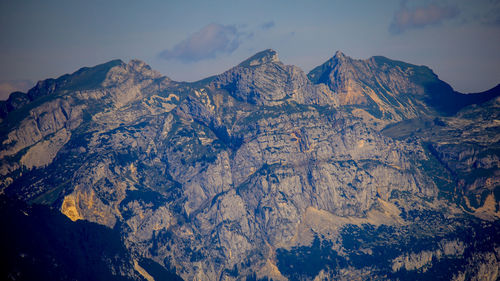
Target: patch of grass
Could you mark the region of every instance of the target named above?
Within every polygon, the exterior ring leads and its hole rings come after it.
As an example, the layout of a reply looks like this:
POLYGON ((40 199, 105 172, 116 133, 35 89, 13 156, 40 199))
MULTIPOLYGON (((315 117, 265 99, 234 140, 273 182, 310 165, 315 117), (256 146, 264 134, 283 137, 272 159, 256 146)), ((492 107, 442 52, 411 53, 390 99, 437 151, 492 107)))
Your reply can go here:
POLYGON ((51 205, 58 200, 63 192, 70 182, 71 181, 67 181, 47 191, 29 202, 31 204, 36 204, 51 205))
POLYGON ((70 81, 67 83, 59 90, 74 91, 78 90, 81 91, 94 89, 100 87, 110 69, 116 66, 123 64, 122 60, 114 60, 109 62, 92 67, 85 67, 80 69, 74 73, 69 75, 64 75, 56 80, 70 81))

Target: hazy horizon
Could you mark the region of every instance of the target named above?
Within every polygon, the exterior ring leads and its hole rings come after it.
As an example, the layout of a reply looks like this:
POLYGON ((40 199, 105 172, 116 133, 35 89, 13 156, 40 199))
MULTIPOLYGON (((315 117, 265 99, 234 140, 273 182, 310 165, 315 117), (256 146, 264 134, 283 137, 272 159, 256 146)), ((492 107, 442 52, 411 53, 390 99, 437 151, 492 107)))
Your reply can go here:
POLYGON ((256 52, 269 48, 275 49, 284 63, 298 66, 306 72, 326 61, 338 50, 351 57, 363 59, 377 55, 418 65, 427 65, 442 79, 458 91, 466 93, 483 91, 500 84, 500 12, 500 2, 491 0, 469 1, 387 1, 382 5, 368 1, 345 3, 341 1, 293 1, 253 2, 237 1, 230 5, 224 1, 205 2, 201 1, 149 1, 145 2, 127 1, 66 1, 53 0, 40 3, 33 1, 2 1, 1 8, 0 81, 0 97, 6 98, 5 92, 15 89, 25 90, 37 81, 73 72, 82 67, 96 65, 114 59, 129 60, 135 58, 145 61, 154 69, 176 81, 195 81, 225 71, 256 52))

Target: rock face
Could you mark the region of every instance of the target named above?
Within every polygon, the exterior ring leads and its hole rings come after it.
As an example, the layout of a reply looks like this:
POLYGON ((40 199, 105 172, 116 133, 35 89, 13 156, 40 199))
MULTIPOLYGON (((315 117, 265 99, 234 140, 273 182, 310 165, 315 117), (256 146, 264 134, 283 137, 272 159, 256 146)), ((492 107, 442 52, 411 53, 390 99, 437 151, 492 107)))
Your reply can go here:
POLYGON ((283 104, 292 100, 301 104, 337 105, 337 97, 323 85, 313 85, 304 72, 299 68, 295 66, 285 65, 279 61, 277 54, 274 50, 265 50, 246 60, 232 69, 216 77, 211 85, 217 89, 224 89, 233 97, 240 101, 256 105, 266 105, 270 106, 283 104))
POLYGON ((363 61, 350 58, 339 52, 331 59, 306 75, 300 68, 283 64, 274 50, 264 50, 224 73, 194 83, 176 82, 159 74, 142 62, 134 60, 127 64, 118 61, 80 70, 73 74, 40 82, 26 94, 15 93, 2 104, 0 190, 8 196, 52 206, 73 221, 85 220, 118 230, 130 254, 134 270, 129 277, 151 279, 161 270, 174 272, 186 280, 253 280, 267 278, 275 280, 420 279, 433 277, 444 280, 470 278, 498 278, 500 240, 500 197, 498 89, 483 93, 465 95, 455 92, 427 68, 375 57, 363 61), (438 103, 451 96, 458 101, 451 106, 438 103))

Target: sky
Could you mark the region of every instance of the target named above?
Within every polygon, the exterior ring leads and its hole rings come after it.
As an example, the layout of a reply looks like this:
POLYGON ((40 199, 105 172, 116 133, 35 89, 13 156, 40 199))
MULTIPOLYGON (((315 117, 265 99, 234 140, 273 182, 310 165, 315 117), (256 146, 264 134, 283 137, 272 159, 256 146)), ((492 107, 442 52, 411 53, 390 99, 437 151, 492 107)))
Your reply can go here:
POLYGON ((71 73, 82 67, 96 65, 114 59, 130 60, 136 58, 144 61, 157 71, 177 81, 194 81, 223 72, 259 51, 270 48, 276 50, 282 62, 299 66, 306 72, 326 61, 338 50, 351 57, 363 59, 378 55, 419 65, 427 65, 441 78, 458 91, 466 93, 483 91, 500 84, 500 0, 355 0, 313 0, 305 1, 283 0, 252 1, 190 0, 141 0, 0 0, 0 99, 6 99, 9 92, 16 90, 26 91, 38 81, 71 73))

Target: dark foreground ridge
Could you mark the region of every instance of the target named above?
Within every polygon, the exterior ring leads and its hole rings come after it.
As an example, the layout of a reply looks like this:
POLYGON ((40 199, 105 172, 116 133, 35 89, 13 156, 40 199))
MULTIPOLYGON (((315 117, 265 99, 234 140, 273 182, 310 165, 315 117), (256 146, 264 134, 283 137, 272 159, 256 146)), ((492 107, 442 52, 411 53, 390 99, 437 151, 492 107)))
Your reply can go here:
MULTIPOLYGON (((134 272, 134 263, 130 254, 122 243, 120 233, 115 229, 110 229, 98 224, 85 221, 73 222, 59 212, 42 205, 27 205, 23 202, 14 200, 0 194, 0 219, 4 231, 0 235, 0 250, 2 254, 2 262, 0 266, 0 276, 5 280, 141 280, 140 276, 134 272)), ((158 269, 150 271, 156 280, 182 280, 174 274, 169 272, 157 264, 158 269)), ((140 261, 140 265, 145 264, 154 269, 156 263, 146 259, 140 261)))

